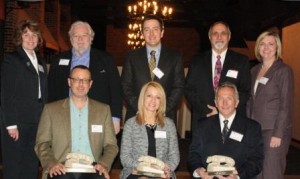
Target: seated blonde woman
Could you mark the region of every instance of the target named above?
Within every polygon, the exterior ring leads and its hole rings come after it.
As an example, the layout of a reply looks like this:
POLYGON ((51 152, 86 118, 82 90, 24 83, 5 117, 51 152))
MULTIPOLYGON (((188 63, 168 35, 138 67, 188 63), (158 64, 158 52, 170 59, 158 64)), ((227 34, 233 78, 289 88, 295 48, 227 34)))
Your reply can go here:
POLYGON ((123 166, 123 170, 121 172, 121 179, 132 179, 141 177, 143 175, 136 175, 135 171, 138 164, 138 159, 142 156, 151 156, 160 160, 165 164, 162 170, 164 171, 165 178, 176 178, 174 171, 178 165, 180 160, 176 127, 172 119, 165 117, 166 103, 166 97, 162 86, 158 83, 153 81, 144 85, 140 93, 138 103, 138 112, 136 116, 129 119, 125 123, 122 136, 120 156, 121 162, 123 166))

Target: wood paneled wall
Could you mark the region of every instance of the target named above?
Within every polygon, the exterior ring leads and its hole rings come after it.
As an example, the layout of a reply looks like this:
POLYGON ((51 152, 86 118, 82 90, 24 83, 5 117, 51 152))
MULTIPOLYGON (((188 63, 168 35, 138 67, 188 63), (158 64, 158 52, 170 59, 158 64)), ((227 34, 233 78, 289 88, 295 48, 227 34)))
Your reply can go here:
POLYGON ((283 59, 285 63, 289 64, 292 68, 294 72, 295 81, 294 96, 294 100, 293 121, 293 139, 295 139, 300 142, 300 32, 300 22, 286 27, 282 29, 282 39, 283 55, 283 59))

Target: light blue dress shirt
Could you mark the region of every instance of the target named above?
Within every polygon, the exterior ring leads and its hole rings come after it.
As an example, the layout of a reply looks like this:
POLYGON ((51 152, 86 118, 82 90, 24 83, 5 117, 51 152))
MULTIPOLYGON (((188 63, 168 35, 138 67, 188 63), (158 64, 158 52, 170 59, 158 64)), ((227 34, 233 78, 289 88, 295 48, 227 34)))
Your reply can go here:
POLYGON ((82 109, 78 109, 73 102, 71 98, 70 100, 71 118, 71 128, 72 148, 72 152, 80 152, 89 155, 93 157, 92 151, 90 146, 88 130, 89 126, 88 125, 88 101, 82 109))

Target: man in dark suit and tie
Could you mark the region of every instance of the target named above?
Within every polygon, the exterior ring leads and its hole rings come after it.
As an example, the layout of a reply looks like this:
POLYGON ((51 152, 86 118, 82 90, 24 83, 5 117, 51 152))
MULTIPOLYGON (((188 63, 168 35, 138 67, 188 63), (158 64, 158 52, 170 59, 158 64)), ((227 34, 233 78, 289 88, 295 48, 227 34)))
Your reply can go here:
POLYGON ((161 44, 161 38, 163 37, 164 31, 163 21, 156 16, 150 15, 145 17, 142 23, 142 33, 145 40, 146 46, 139 48, 128 53, 123 67, 122 76, 122 88, 127 107, 126 120, 136 115, 138 103, 138 96, 143 85, 152 80, 161 84, 166 92, 167 102, 166 116, 174 120, 176 125, 176 118, 177 106, 183 95, 184 83, 183 61, 181 55, 177 52, 168 48, 161 44))
MULTIPOLYGON (((231 157, 235 162, 235 167, 238 173, 229 175, 229 178, 234 179, 252 179, 262 170, 263 156, 263 142, 262 138, 261 127, 259 123, 251 119, 241 116, 235 111, 239 103, 239 95, 236 86, 228 81, 216 88, 215 103, 219 113, 203 120, 198 120, 197 126, 197 130, 193 132, 193 136, 189 151, 188 166, 194 178, 214 178, 208 175, 207 166, 207 157, 215 155, 221 155, 231 157)), ((224 178, 221 176, 216 176, 220 179, 224 178)))
POLYGON ((231 33, 228 25, 223 22, 217 22, 211 25, 208 35, 211 43, 212 50, 194 56, 191 61, 186 79, 185 90, 185 95, 192 108, 192 128, 194 129, 197 120, 212 116, 213 115, 219 113, 214 105, 214 101, 215 89, 219 83, 226 82, 230 82, 236 85, 239 92, 239 96, 240 102, 238 108, 239 113, 246 116, 246 103, 250 94, 250 75, 249 62, 247 57, 232 51, 227 48, 231 37, 231 33))
POLYGON ((49 95, 48 102, 50 102, 66 98, 71 94, 69 88, 67 81, 71 69, 75 66, 80 65, 84 65, 88 67, 92 74, 94 83, 89 92, 89 97, 96 100, 110 105, 112 115, 116 133, 118 133, 120 129, 120 122, 122 111, 122 102, 121 85, 120 76, 112 56, 107 53, 91 47, 94 36, 94 32, 90 25, 86 22, 80 21, 76 21, 71 26, 69 33, 70 41, 72 45, 72 50, 66 51, 51 59, 51 63, 48 78, 49 95))

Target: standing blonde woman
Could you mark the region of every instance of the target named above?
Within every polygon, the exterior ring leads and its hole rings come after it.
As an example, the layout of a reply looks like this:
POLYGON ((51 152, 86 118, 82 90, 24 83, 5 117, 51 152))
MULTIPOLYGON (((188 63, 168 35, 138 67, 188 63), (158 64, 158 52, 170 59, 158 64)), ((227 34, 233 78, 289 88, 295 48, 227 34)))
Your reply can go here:
POLYGON ((292 69, 281 60, 281 42, 278 34, 273 32, 268 31, 263 33, 257 38, 255 49, 255 54, 257 58, 261 63, 255 66, 251 71, 252 78, 251 95, 248 105, 248 117, 256 120, 261 124, 264 143, 264 152, 265 156, 263 170, 259 177, 265 179, 283 179, 286 165, 286 157, 291 139, 292 129, 292 124, 291 119, 293 99, 293 90, 294 82, 292 69))
POLYGON ((159 159, 165 163, 164 174, 169 178, 176 178, 174 172, 180 160, 179 153, 177 133, 174 121, 164 116, 166 108, 166 97, 162 86, 158 83, 153 81, 145 84, 142 88, 139 96, 138 105, 138 112, 136 116, 127 120, 124 127, 122 136, 120 157, 123 168, 121 175, 121 179, 133 179, 141 177, 133 174, 132 173, 138 162, 139 157, 142 156, 148 155, 159 159))

